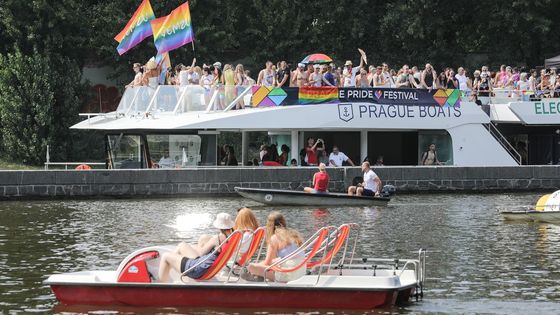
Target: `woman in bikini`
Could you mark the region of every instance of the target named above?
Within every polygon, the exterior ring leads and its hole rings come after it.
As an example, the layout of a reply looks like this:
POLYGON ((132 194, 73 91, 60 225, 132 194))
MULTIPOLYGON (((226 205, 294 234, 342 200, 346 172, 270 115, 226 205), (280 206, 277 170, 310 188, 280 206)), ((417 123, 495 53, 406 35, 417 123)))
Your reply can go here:
MULTIPOLYGON (((286 221, 282 214, 275 211, 268 216, 266 227, 266 233, 267 253, 264 261, 257 263, 253 263, 248 266, 248 271, 253 275, 264 277, 265 270, 275 262, 295 252, 303 242, 301 235, 296 231, 287 227, 286 221)), ((287 282, 298 278, 306 274, 306 267, 302 267, 294 271, 286 273, 267 272, 266 276, 269 280, 274 281, 287 282)), ((297 266, 304 260, 304 253, 299 253, 281 265, 288 268, 297 266)))

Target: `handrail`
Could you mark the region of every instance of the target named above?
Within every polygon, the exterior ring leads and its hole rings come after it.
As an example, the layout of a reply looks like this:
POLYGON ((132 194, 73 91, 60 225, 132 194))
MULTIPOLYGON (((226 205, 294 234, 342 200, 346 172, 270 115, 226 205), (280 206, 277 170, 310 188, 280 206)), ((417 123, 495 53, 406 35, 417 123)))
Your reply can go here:
POLYGON ((226 112, 230 110, 252 89, 252 86, 248 86, 245 90, 234 99, 223 111, 224 112, 226 112))
POLYGON ((158 92, 159 93, 161 86, 162 85, 158 85, 154 94, 154 95, 150 101, 150 102, 147 107, 145 111, 144 110, 144 115, 145 115, 150 112, 151 108, 152 110, 153 105, 156 101, 157 97, 158 92))
POLYGON ((213 94, 208 105, 207 104, 206 113, 209 113, 212 109, 215 102, 217 98, 219 93, 218 89, 216 89, 213 94))
POLYGON ((502 146, 519 165, 523 164, 522 163, 522 159, 521 155, 517 151, 509 142, 497 128, 493 123, 488 123, 486 124, 485 124, 489 132, 502 146))
POLYGON ((181 87, 183 91, 182 92, 173 111, 173 114, 176 115, 180 105, 181 105, 184 99, 188 89, 188 87, 181 87))

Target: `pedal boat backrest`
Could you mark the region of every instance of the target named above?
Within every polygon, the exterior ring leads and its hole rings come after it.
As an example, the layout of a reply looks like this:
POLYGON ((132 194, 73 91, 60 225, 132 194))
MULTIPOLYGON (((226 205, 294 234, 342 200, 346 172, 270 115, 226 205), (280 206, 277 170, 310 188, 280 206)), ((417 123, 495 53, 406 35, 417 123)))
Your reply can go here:
MULTIPOLYGON (((195 280, 200 281, 208 280, 212 278, 219 272, 220 272, 230 259, 235 255, 236 260, 239 253, 240 242, 243 236, 243 231, 235 231, 229 235, 225 241, 212 251, 215 253, 219 250, 220 251, 214 262, 206 272, 199 278, 195 280)), ((181 276, 181 280, 185 282, 183 279, 189 271, 201 264, 204 260, 198 263, 190 268, 184 271, 181 276)))
MULTIPOLYGON (((330 238, 333 240, 329 243, 324 242, 325 246, 331 246, 330 250, 320 259, 312 262, 307 262, 307 268, 311 269, 320 265, 327 264, 331 264, 332 260, 337 254, 343 246, 343 244, 346 249, 351 227, 355 224, 343 224, 332 232, 330 238)), ((321 250, 317 251, 320 252, 321 250)))
POLYGON ((252 237, 251 242, 248 249, 241 257, 237 262, 237 265, 244 267, 251 259, 258 249, 260 257, 260 252, 261 251, 266 229, 265 227, 259 227, 252 233, 252 237))
POLYGON ((268 266, 265 270, 265 274, 270 271, 281 272, 286 273, 295 271, 303 267, 306 267, 307 263, 315 256, 321 247, 326 238, 328 244, 329 231, 335 228, 331 226, 321 228, 292 253, 268 266), (291 268, 282 268, 280 265, 283 263, 300 254, 310 248, 311 248, 301 263, 291 268))

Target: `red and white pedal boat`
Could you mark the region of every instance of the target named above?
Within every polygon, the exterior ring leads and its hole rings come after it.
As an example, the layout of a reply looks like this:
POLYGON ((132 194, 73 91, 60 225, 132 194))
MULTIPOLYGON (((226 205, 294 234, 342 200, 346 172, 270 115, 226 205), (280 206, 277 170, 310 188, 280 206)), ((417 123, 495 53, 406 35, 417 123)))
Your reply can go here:
MULTIPOLYGON (((242 265, 248 263, 257 250, 261 252, 264 229, 260 228, 255 232, 248 251, 237 259, 239 245, 243 232, 234 232, 228 239, 228 250, 222 250, 215 263, 201 279, 195 280, 171 273, 171 283, 159 283, 154 277, 158 272, 160 255, 174 248, 170 246, 149 247, 138 250, 126 257, 115 271, 85 271, 51 275, 45 282, 49 285, 59 301, 64 304, 148 306, 174 306, 232 308, 360 309, 368 309, 391 306, 409 301, 411 296, 421 297, 424 279, 425 251, 420 249, 418 259, 354 259, 353 254, 356 244, 356 236, 351 253, 346 257, 350 231, 358 229, 356 224, 345 224, 338 228, 328 227, 320 229, 297 250, 306 252, 306 258, 300 267, 307 267, 308 274, 287 283, 247 281, 238 276, 226 265, 230 259, 242 265), (342 255, 337 264, 332 263, 337 253, 342 255)), ((289 271, 299 268, 282 269, 282 264, 289 256, 270 268, 278 272, 289 271)))

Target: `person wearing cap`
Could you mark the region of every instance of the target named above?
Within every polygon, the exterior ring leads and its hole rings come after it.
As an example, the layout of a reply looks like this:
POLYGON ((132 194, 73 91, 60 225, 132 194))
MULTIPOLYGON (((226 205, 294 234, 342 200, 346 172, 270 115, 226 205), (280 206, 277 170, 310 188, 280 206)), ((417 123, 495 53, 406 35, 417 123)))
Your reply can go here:
POLYGON ((319 166, 319 171, 314 174, 312 184, 313 184, 313 188, 309 187, 304 187, 304 192, 309 193, 321 193, 323 194, 328 193, 329 176, 327 172, 326 171, 326 166, 324 163, 320 163, 319 166))
POLYGON ((218 256, 221 250, 220 246, 224 243, 229 235, 233 232, 234 222, 229 214, 225 213, 219 213, 213 223, 214 227, 219 230, 218 234, 208 237, 197 245, 193 245, 181 242, 173 252, 164 253, 161 257, 158 275, 159 281, 163 283, 168 282, 169 275, 171 268, 181 274, 190 269, 185 275, 191 278, 197 279, 203 276, 212 265, 218 256))
POLYGON ((290 86, 295 87, 302 87, 307 85, 308 77, 306 72, 305 71, 305 64, 301 63, 298 63, 298 65, 297 69, 293 72, 290 86))
POLYGON ((355 87, 356 85, 356 76, 357 74, 364 65, 365 62, 364 57, 364 53, 363 55, 360 51, 361 56, 360 57, 360 62, 359 66, 353 67, 352 61, 351 60, 347 60, 344 65, 345 67, 343 73, 343 86, 346 87, 355 87))

